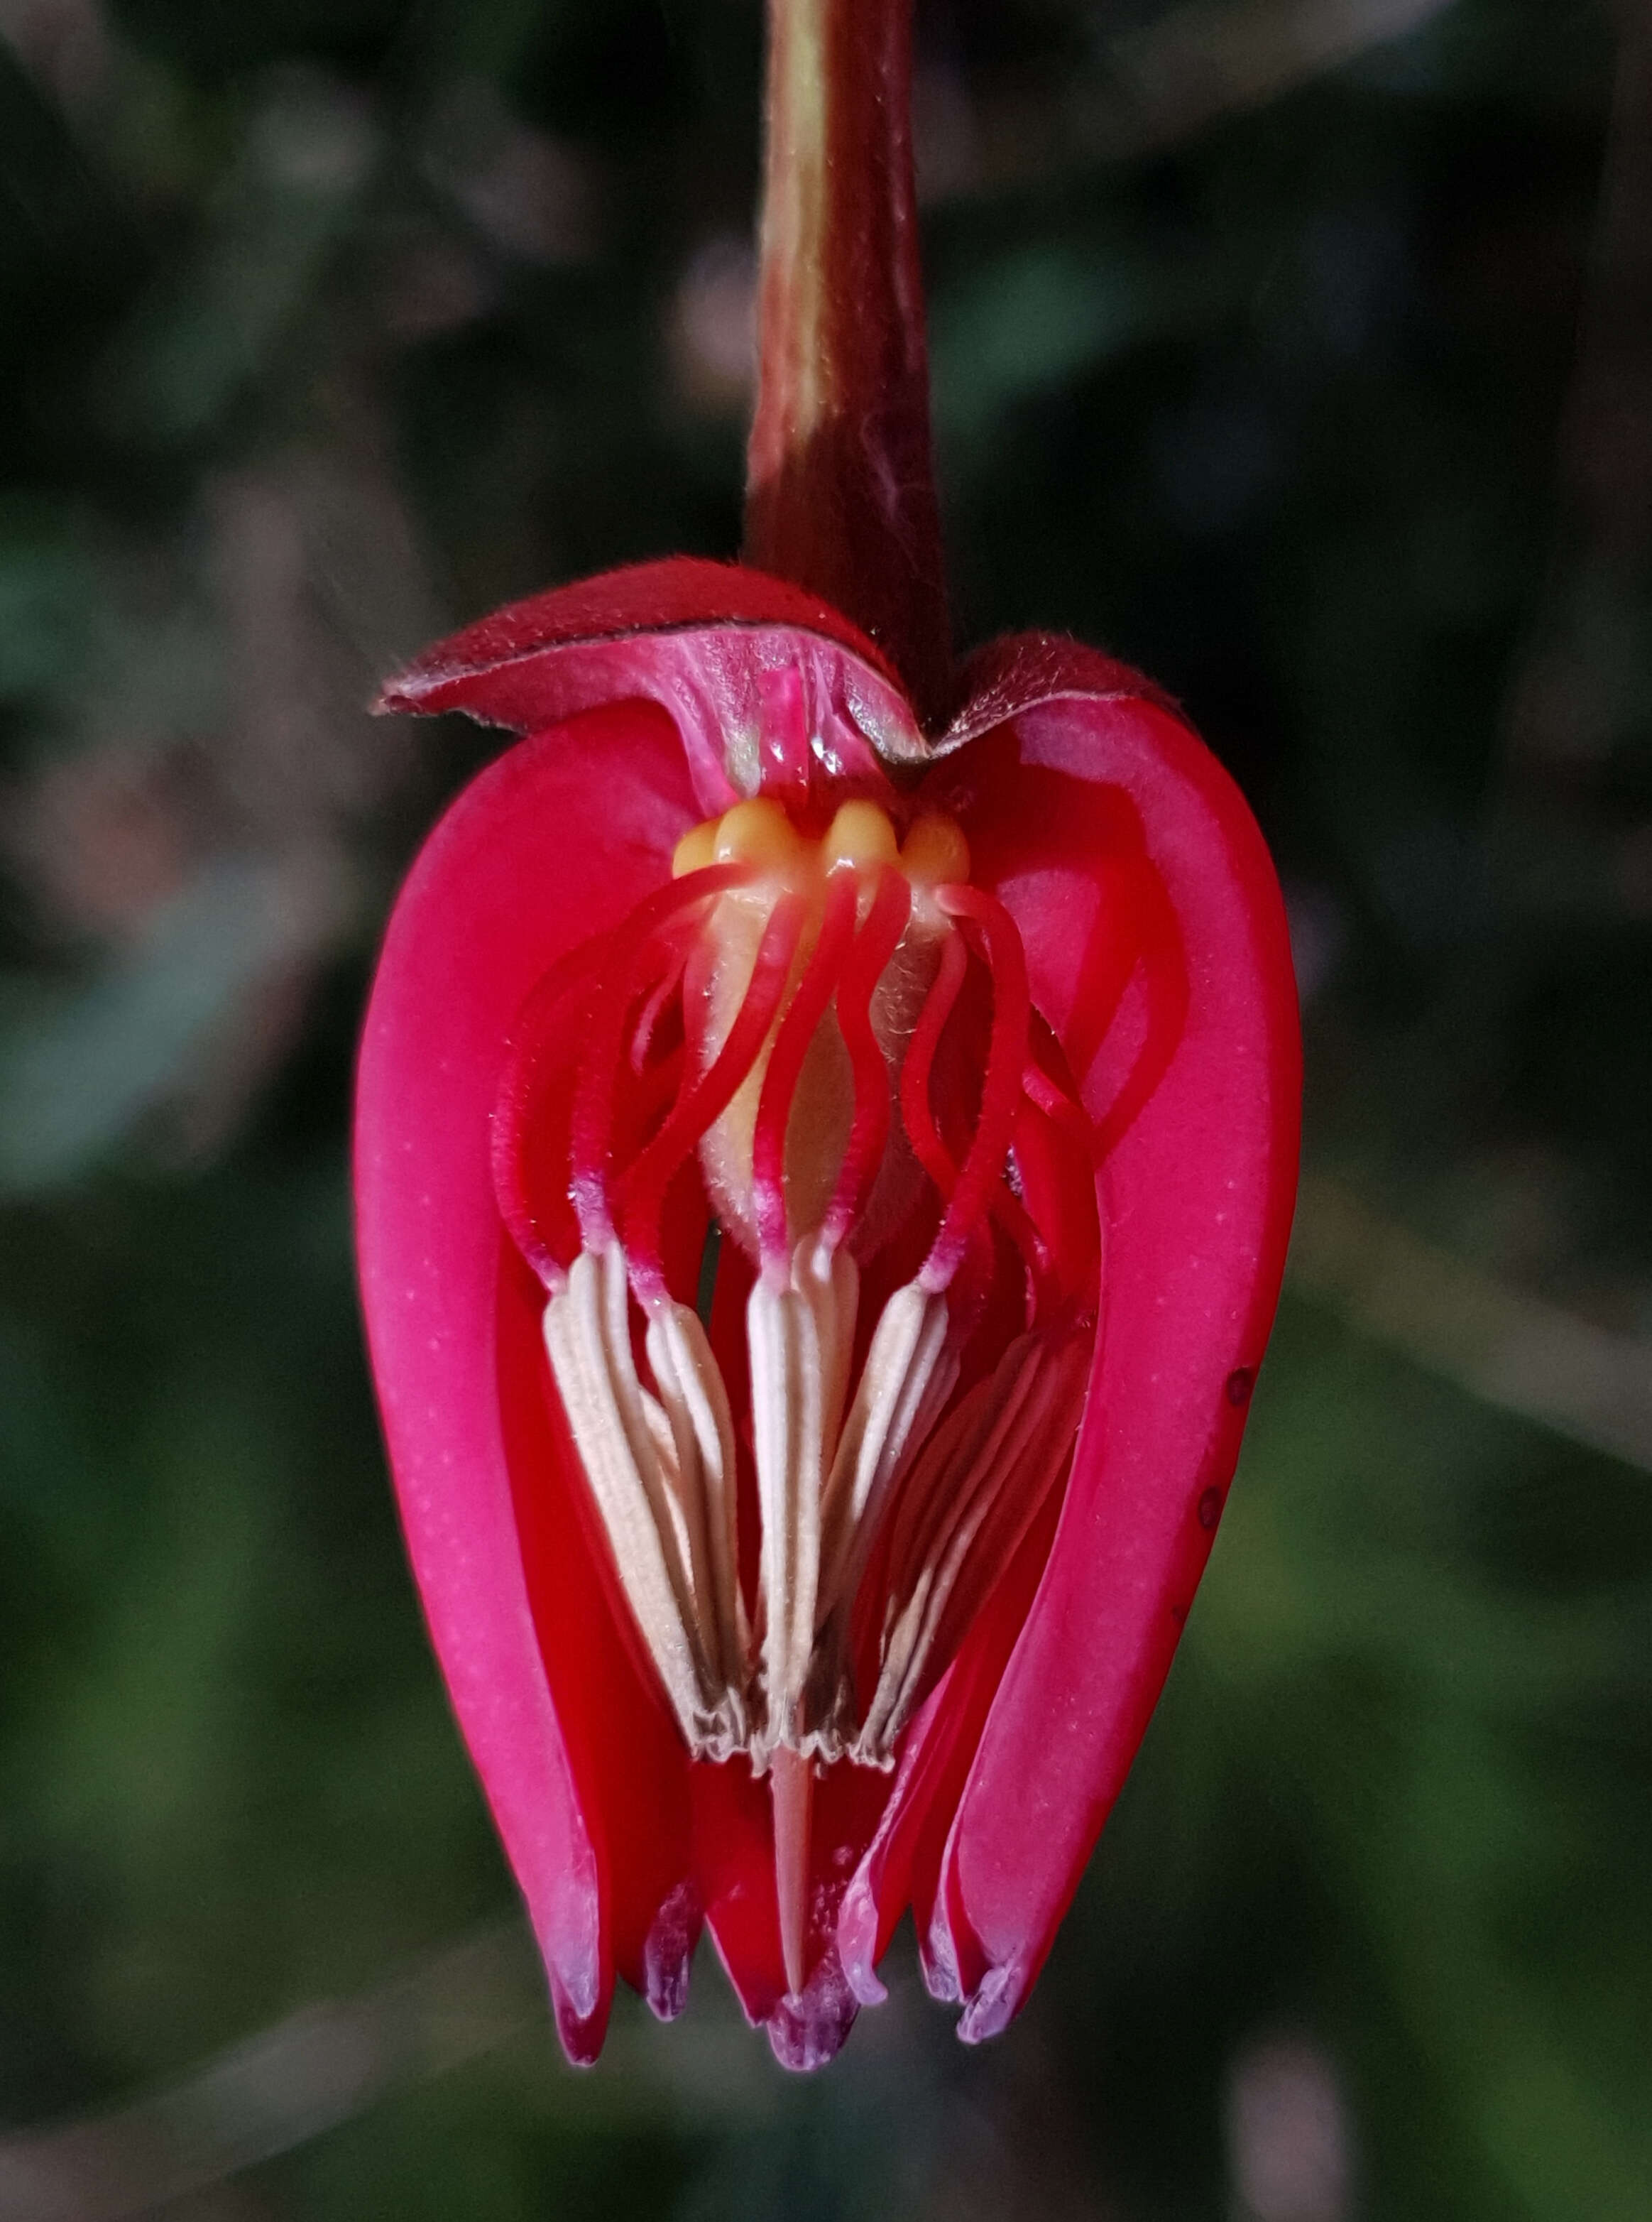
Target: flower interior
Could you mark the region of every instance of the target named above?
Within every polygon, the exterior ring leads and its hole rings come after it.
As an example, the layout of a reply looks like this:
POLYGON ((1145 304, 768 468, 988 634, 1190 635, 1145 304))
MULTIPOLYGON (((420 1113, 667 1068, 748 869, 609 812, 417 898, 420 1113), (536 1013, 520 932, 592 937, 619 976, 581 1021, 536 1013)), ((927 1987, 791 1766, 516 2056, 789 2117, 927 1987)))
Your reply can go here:
POLYGON ((695 1756, 773 1774, 781 1927, 789 1983, 801 1988, 810 1773, 817 1764, 892 1765, 900 1737, 1068 1466, 1090 1372, 1101 1267, 1090 1126, 1058 1045, 1031 1006, 1020 933, 996 896, 972 882, 966 837, 948 816, 916 813, 903 831, 877 803, 850 800, 812 833, 767 798, 693 828, 678 844, 671 882, 553 968, 522 1012, 494 1120, 495 1189, 509 1233, 547 1290, 544 1346, 639 1647, 695 1756))

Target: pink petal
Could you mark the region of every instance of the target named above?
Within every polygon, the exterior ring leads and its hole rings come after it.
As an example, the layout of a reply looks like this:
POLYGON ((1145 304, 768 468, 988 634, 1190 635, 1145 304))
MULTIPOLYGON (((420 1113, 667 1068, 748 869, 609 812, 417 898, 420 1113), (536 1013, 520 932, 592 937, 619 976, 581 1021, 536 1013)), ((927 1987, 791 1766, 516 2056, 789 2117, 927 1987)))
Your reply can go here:
POLYGON ((805 807, 812 792, 889 794, 885 763, 924 762, 928 751, 900 683, 873 644, 836 612, 801 589, 746 568, 675 557, 604 574, 516 603, 432 648, 384 689, 379 708, 429 712, 456 709, 514 731, 533 731, 591 706, 630 698, 654 700, 676 721, 691 770, 699 818, 760 790, 805 807))
POLYGON ((999 637, 970 653, 957 675, 957 706, 945 731, 933 746, 936 757, 945 756, 1004 725, 1026 709, 1066 696, 1093 701, 1117 700, 1149 703, 1180 718, 1180 705, 1151 679, 1129 665, 1061 636, 1031 633, 999 637))
POLYGON ((1049 1547, 1053 1521, 1041 1516, 994 1590, 952 1665, 915 1720, 903 1746, 894 1783, 874 1836, 848 1885, 838 1918, 837 1941, 846 1980, 862 2004, 879 2004, 887 1993, 874 1973, 904 1911, 910 1905, 925 1958, 926 1978, 934 1979, 926 1942, 946 1840, 986 1717, 1039 1581, 1049 1547))
POLYGON ((504 1249, 489 1172, 488 1129, 510 1027, 530 986, 567 947, 617 919, 666 873, 672 846, 698 811, 674 730, 654 710, 622 703, 537 735, 489 767, 453 805, 422 851, 393 913, 366 1022, 358 1078, 356 1147, 357 1240, 370 1346, 410 1554, 451 1698, 543 1949, 564 2039, 573 2057, 593 2057, 606 2020, 616 1955, 643 1978, 652 1935, 660 2004, 672 2004, 696 1915, 689 1899, 666 1910, 670 1882, 685 1880, 686 1803, 653 1696, 618 1668, 579 1691, 580 1653, 558 1653, 556 1686, 548 1673, 543 1603, 523 1547, 541 1557, 554 1540, 571 1589, 598 1598, 603 1573, 577 1528, 535 1540, 523 1503, 555 1504, 558 1460, 512 1473, 523 1444, 548 1440, 520 1384, 522 1334, 536 1340, 536 1295, 504 1249), (671 1846, 638 1900, 639 1883, 615 1851, 616 1823, 629 1842, 639 1816, 606 1812, 617 1764, 645 1771, 662 1748, 668 1763, 648 1788, 648 1840, 671 1846), (597 1745, 619 1736, 622 1749, 602 1767, 597 1745))
POLYGON ((1211 1544, 1277 1298, 1295 1192, 1300 1071, 1297 1010, 1283 913, 1271 862, 1242 799, 1214 757, 1154 699, 1131 698, 1118 667, 1067 643, 1044 642, 997 663, 1046 699, 1022 706, 1011 728, 960 752, 936 777, 963 811, 979 877, 994 887, 1022 926, 1036 1004, 1060 1036, 1106 1150, 1098 1177, 1104 1241, 1102 1317, 1087 1412, 1048 1566, 981 1736, 946 1848, 929 1949, 956 1973, 969 2041, 1002 2029, 1027 1995, 1147 1725, 1211 1544), (1128 981, 1116 958, 1121 945, 1136 956, 1128 981))

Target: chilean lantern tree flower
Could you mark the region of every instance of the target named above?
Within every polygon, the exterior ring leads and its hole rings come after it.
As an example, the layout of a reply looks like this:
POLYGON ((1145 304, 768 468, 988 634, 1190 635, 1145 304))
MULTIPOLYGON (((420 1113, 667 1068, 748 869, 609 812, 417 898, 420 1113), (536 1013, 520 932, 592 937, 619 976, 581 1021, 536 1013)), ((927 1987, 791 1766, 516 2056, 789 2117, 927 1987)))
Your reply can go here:
POLYGON ((1294 989, 1275 875, 1244 801, 1172 703, 1137 673, 1065 638, 1017 637, 951 665, 935 512, 910 160, 906 0, 773 0, 757 409, 750 443, 747 562, 654 562, 519 602, 433 649, 385 689, 388 709, 465 712, 522 735, 459 796, 417 858, 391 918, 364 1030, 356 1124, 359 1250, 371 1349, 410 1553, 453 1703, 532 1916, 569 2056, 596 2056, 617 1973, 673 2015, 703 1925, 784 2062, 814 2066, 839 2048, 909 1905, 927 1981, 974 2040, 1002 2029, 1027 1996, 1156 1700, 1213 1539, 1275 1304, 1294 1190, 1299 1074, 1294 989))

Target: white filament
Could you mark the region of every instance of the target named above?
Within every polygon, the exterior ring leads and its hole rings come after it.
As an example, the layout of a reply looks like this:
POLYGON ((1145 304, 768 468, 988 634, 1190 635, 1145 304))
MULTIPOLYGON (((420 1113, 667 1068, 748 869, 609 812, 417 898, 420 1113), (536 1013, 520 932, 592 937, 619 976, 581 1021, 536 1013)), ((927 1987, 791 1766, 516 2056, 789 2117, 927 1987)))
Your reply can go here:
POLYGON ((847 1252, 810 1237, 795 1247, 786 1279, 760 1277, 747 1305, 754 1451, 760 1527, 755 1622, 749 1622, 740 1585, 736 1448, 727 1390, 703 1324, 688 1307, 666 1301, 649 1316, 644 1344, 653 1391, 637 1376, 624 1259, 617 1245, 579 1255, 544 1314, 545 1342, 583 1468, 637 1628, 691 1750, 717 1759, 744 1748, 761 1772, 777 1748, 886 1767, 915 1708, 1057 1480, 1082 1411, 1089 1338, 1071 1328, 1027 1333, 949 1412, 959 1362, 946 1296, 910 1282, 892 1294, 879 1317, 852 1400, 848 1393, 859 1302, 859 1271, 847 1252), (850 1637, 855 1607, 875 1541, 888 1530, 877 1684, 863 1711, 856 1704, 850 1637))

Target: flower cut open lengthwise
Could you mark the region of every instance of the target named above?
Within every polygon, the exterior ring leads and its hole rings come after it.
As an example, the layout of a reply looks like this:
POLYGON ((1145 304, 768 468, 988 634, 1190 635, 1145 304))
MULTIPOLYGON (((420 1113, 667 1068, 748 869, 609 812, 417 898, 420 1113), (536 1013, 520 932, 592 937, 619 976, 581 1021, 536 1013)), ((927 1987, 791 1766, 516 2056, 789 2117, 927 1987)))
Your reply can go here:
POLYGON ((999 641, 963 668, 951 723, 931 737, 873 643, 810 593, 751 569, 682 559, 614 574, 513 606, 432 650, 385 692, 387 708, 458 710, 527 735, 472 781, 429 839, 392 915, 362 1041, 357 1136, 359 1246, 370 1342, 410 1554, 454 1705, 534 1918, 569 2055, 595 2056, 618 1972, 674 2014, 703 1923, 781 2060, 813 2066, 841 2046, 902 1911, 912 1908, 926 1980, 975 2039, 1002 2028, 1027 1995, 1158 1695, 1217 1524, 1277 1296, 1295 1185, 1300 1056, 1288 948, 1273 867, 1242 800, 1172 706, 1136 673, 1065 640, 999 641))

